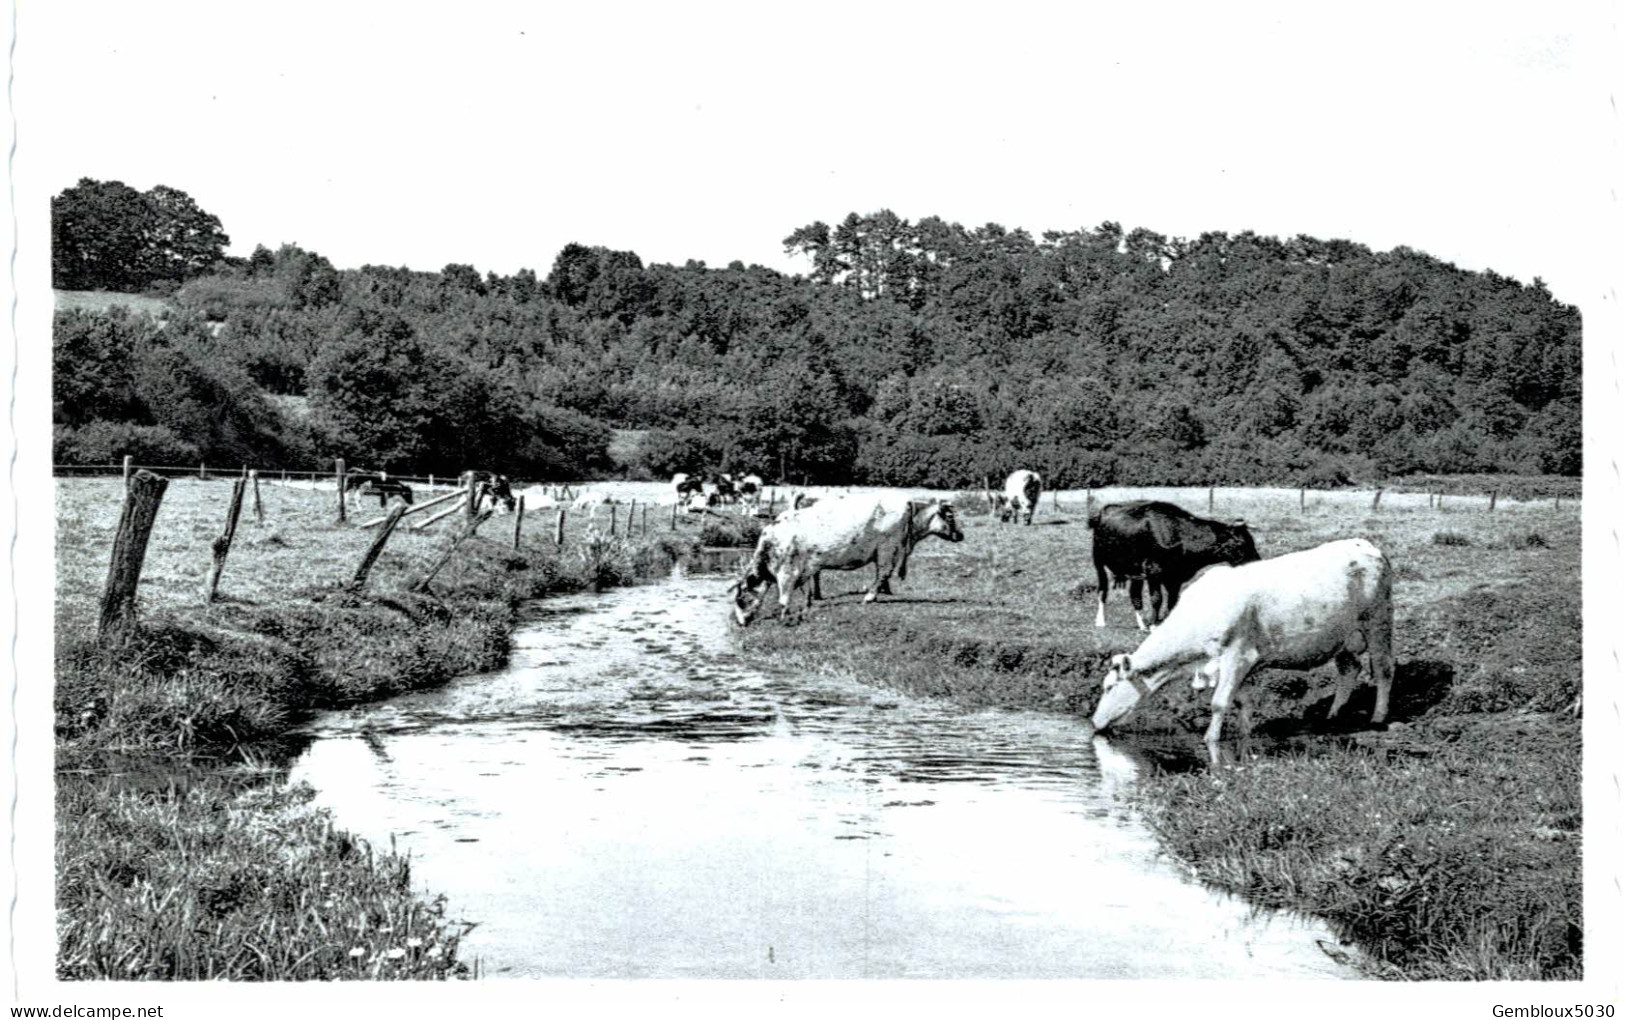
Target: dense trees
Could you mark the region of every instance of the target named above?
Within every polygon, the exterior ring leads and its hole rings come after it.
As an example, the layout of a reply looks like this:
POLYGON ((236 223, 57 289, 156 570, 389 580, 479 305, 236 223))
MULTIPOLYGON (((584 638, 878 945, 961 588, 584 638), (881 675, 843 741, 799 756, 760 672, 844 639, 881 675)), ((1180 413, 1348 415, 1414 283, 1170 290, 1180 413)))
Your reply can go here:
MULTIPOLYGON (((807 276, 789 276, 757 266, 647 265, 633 252, 569 244, 542 277, 527 269, 506 277, 454 262, 437 273, 378 266, 343 271, 292 244, 188 281, 174 298, 181 315, 209 321, 188 343, 260 390, 309 398, 310 433, 287 449, 337 453, 396 470, 455 470, 471 458, 521 474, 560 475, 609 470, 606 426, 639 431, 643 444, 623 468, 653 476, 710 468, 758 472, 784 480, 959 486, 1028 465, 1055 484, 1341 482, 1411 472, 1579 472, 1580 321, 1576 309, 1556 303, 1544 286, 1461 269, 1406 248, 1377 253, 1353 242, 1216 233, 1184 240, 1115 224, 1035 236, 992 223, 970 229, 932 217, 913 224, 886 210, 797 228, 783 243, 809 260, 807 276)), ((165 428, 140 396, 144 384, 114 364, 131 323, 106 334, 78 322, 59 341, 59 423, 76 430, 96 420, 165 428)))
POLYGON ((101 182, 86 178, 52 199, 52 285, 60 289, 101 289, 134 293, 159 284, 176 284, 210 270, 223 259, 229 240, 217 218, 201 209, 187 193, 161 184, 141 193, 119 181, 101 182))

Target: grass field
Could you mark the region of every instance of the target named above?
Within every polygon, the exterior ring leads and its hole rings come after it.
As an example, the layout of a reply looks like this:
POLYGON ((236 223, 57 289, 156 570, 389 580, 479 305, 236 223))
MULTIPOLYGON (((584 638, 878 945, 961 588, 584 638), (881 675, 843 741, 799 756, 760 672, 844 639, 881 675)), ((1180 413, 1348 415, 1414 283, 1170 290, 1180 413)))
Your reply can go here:
MULTIPOLYGON (((1393 725, 1380 731, 1367 727, 1374 689, 1362 687, 1335 728, 1325 723, 1334 673, 1263 672, 1252 679, 1258 738, 1239 750, 1243 765, 1207 770, 1199 736, 1208 711, 1186 684, 1170 684, 1113 739, 1162 764, 1133 786, 1139 808, 1167 846, 1202 879, 1270 905, 1289 905, 1322 915, 1365 946, 1379 974, 1413 978, 1575 978, 1581 972, 1580 725, 1567 711, 1580 686, 1580 520, 1576 503, 1468 503, 1465 497, 1430 510, 1425 491, 1372 512, 1369 501, 1323 500, 1300 512, 1296 490, 1217 491, 1214 516, 1247 519, 1266 558, 1345 537, 1368 537, 1386 551, 1395 570, 1396 648, 1393 725)), ((1047 494, 1031 528, 965 516, 965 542, 922 544, 896 597, 865 607, 857 593, 873 573, 825 574, 823 602, 797 627, 765 620, 740 634, 746 652, 794 664, 834 666, 876 683, 973 704, 1090 713, 1107 656, 1138 645, 1126 592, 1112 593, 1106 629, 1093 628, 1095 586, 1083 505, 1062 495, 1058 512, 1047 494)), ((1206 491, 1191 490, 1183 504, 1205 512, 1206 491)))
POLYGON ((455 977, 460 926, 445 915, 443 904, 414 895, 405 859, 355 842, 308 805, 309 792, 281 784, 289 727, 314 709, 371 700, 502 664, 517 602, 548 592, 614 585, 665 572, 693 552, 699 527, 685 520, 677 533, 651 528, 647 537, 609 539, 585 514, 573 515, 562 551, 552 545, 552 515, 528 515, 518 551, 512 546, 514 516, 496 516, 444 566, 426 595, 407 591, 449 537, 456 518, 420 532, 398 527, 362 594, 344 591, 373 533, 352 523, 378 514, 376 502, 353 509, 349 525, 337 525, 334 490, 261 484, 264 523, 257 521, 249 495, 214 605, 203 605, 210 544, 223 529, 232 484, 186 478, 170 481, 150 542, 138 601, 142 632, 123 649, 97 648, 93 627, 122 499, 121 479, 58 481, 56 690, 58 969, 61 978, 260 979, 455 977))

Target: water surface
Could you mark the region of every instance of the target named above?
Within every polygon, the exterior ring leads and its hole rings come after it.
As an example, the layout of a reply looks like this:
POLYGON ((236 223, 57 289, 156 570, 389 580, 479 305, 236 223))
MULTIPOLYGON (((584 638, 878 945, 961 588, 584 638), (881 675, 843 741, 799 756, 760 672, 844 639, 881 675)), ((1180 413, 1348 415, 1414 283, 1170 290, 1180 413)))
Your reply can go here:
POLYGON ((1139 766, 1077 720, 1030 713, 964 710, 900 696, 836 676, 775 671, 739 657, 730 645, 722 580, 700 578, 537 602, 506 670, 316 720, 294 775, 313 783, 342 826, 378 844, 411 852, 414 882, 448 897, 451 915, 478 922, 462 952, 489 976, 628 978, 1021 978, 1354 976, 1315 945, 1335 942, 1322 926, 1293 915, 1261 912, 1190 882, 1113 793, 1139 766))

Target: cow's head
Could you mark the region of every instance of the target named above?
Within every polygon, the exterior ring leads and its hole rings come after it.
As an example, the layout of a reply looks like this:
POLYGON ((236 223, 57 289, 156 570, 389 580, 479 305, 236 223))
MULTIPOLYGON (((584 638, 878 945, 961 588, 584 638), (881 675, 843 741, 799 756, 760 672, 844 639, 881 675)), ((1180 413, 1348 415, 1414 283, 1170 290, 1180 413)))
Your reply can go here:
POLYGON ((1238 565, 1259 560, 1260 556, 1245 520, 1238 519, 1228 525, 1216 524, 1217 539, 1216 550, 1227 564, 1238 565))
POLYGON ((765 599, 765 592, 762 578, 753 566, 750 570, 730 587, 729 592, 733 597, 734 602, 732 617, 735 623, 741 627, 748 626, 759 614, 765 599))
POLYGON ((1110 690, 1118 684, 1127 680, 1132 672, 1131 658, 1129 654, 1124 653, 1111 656, 1108 670, 1102 680, 1102 690, 1110 690))
POLYGON ((944 502, 925 504, 926 513, 922 518, 916 515, 920 537, 933 535, 955 543, 963 541, 964 535, 958 524, 953 504, 944 502))
POLYGON ((1111 657, 1111 664, 1103 681, 1103 689, 1091 719, 1092 725, 1097 731, 1106 729, 1133 711, 1147 692, 1144 682, 1135 677, 1129 654, 1118 654, 1111 657))

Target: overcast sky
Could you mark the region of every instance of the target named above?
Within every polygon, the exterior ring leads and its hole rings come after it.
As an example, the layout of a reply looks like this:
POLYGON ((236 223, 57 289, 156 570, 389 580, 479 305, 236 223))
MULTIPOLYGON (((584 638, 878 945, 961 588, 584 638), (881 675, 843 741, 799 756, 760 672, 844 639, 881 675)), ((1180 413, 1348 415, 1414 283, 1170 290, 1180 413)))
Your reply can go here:
POLYGON ((1405 243, 1466 267, 1546 280, 1561 299, 1577 301, 1598 284, 1578 237, 1605 189, 1599 145, 1610 111, 1599 3, 1114 4, 646 3, 362 5, 288 0, 258 5, 52 1, 19 12, 17 82, 27 109, 18 150, 53 194, 83 177, 181 188, 221 219, 237 254, 293 241, 347 268, 371 262, 434 270, 454 261, 501 273, 547 268, 567 241, 635 250, 646 262, 747 261, 801 272, 780 242, 795 226, 888 208, 913 221, 932 214, 970 226, 992 221, 1037 232, 1117 222, 1190 238, 1208 229, 1349 238, 1383 250, 1405 243))

